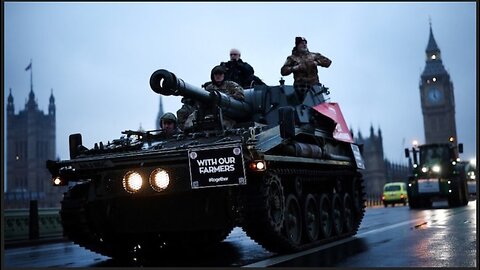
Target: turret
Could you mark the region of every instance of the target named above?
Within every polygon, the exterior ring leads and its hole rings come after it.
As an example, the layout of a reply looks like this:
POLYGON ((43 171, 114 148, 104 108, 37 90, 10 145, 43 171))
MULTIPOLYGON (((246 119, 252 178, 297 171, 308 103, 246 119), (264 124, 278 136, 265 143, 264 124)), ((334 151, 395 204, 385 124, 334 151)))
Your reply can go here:
MULTIPOLYGON (((223 127, 222 122, 218 125, 211 124, 205 116, 211 113, 218 122, 223 118, 217 116, 224 115, 239 123, 256 122, 272 127, 279 125, 283 137, 290 137, 293 133, 295 128, 299 128, 306 132, 313 133, 315 128, 323 130, 330 134, 335 130, 336 121, 344 122, 343 117, 337 104, 325 104, 324 94, 329 94, 328 88, 320 84, 307 89, 297 90, 293 86, 281 84, 277 86, 257 85, 252 89, 244 90, 245 99, 241 101, 218 91, 210 91, 188 84, 173 73, 161 68, 152 74, 150 80, 150 87, 156 93, 167 96, 182 96, 195 101, 201 105, 197 114, 195 128, 197 130, 223 127)), ((341 140, 352 141, 351 136, 346 125, 338 131, 347 137, 341 140)))

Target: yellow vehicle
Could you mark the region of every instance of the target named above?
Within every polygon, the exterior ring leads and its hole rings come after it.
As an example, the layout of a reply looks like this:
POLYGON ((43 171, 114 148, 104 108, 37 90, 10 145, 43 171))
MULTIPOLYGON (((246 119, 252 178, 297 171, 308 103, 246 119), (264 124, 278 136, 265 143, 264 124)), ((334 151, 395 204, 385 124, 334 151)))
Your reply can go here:
POLYGON ((386 183, 383 190, 382 200, 385 207, 387 207, 389 203, 390 204, 394 207, 396 202, 397 203, 401 203, 405 206, 407 205, 408 199, 406 183, 402 182, 389 182, 391 183, 386 183))

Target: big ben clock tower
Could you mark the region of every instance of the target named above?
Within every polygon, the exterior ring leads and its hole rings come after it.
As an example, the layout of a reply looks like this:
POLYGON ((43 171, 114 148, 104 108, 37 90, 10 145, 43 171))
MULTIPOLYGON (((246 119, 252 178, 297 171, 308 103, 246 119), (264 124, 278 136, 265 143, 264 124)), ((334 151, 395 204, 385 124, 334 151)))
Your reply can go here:
POLYGON ((433 35, 431 23, 430 24, 430 33, 428 43, 426 50, 426 65, 421 76, 420 89, 421 103, 424 123, 425 143, 429 144, 434 143, 446 143, 451 135, 457 138, 456 133, 455 114, 454 89, 453 84, 450 80, 450 76, 443 66, 440 49, 438 47, 433 35))

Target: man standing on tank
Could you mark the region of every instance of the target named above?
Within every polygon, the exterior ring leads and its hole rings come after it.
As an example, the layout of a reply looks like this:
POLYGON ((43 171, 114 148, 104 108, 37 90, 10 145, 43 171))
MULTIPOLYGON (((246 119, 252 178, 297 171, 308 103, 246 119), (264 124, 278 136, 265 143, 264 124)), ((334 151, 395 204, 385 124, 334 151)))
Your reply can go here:
POLYGON ((321 66, 327 68, 331 65, 331 60, 319 53, 309 52, 307 45, 307 40, 303 37, 295 37, 295 46, 292 50, 292 55, 288 56, 284 64, 281 69, 281 75, 286 76, 293 73, 294 81, 294 88, 299 92, 303 94, 312 86, 320 84, 319 81, 317 66, 321 66))
POLYGON ((226 70, 225 76, 225 80, 232 81, 237 83, 244 88, 251 88, 255 84, 263 84, 259 78, 254 75, 254 70, 252 66, 242 60, 240 51, 234 48, 230 50, 230 61, 226 62, 221 62, 220 66, 223 66, 226 70))

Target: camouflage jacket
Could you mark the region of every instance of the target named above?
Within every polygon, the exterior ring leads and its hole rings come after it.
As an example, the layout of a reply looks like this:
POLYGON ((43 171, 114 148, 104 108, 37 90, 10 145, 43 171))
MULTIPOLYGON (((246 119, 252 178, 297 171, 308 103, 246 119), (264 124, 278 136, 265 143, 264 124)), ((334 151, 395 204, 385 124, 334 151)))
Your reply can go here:
POLYGON ((232 81, 224 80, 220 86, 218 86, 212 83, 208 84, 205 88, 207 90, 217 90, 230 96, 238 100, 244 100, 244 91, 242 87, 238 84, 232 81))
POLYGON ((294 85, 311 86, 319 83, 319 81, 317 65, 324 67, 329 67, 331 63, 331 60, 319 53, 313 53, 308 51, 305 53, 297 52, 294 47, 292 51, 292 55, 287 57, 285 64, 281 67, 281 76, 287 76, 293 72, 294 81, 294 85), (295 66, 297 66, 295 71, 291 70, 295 66))
POLYGON ((180 109, 176 111, 177 117, 178 126, 182 131, 184 128, 184 126, 187 119, 189 115, 193 113, 195 111, 195 107, 189 104, 184 103, 180 109))

